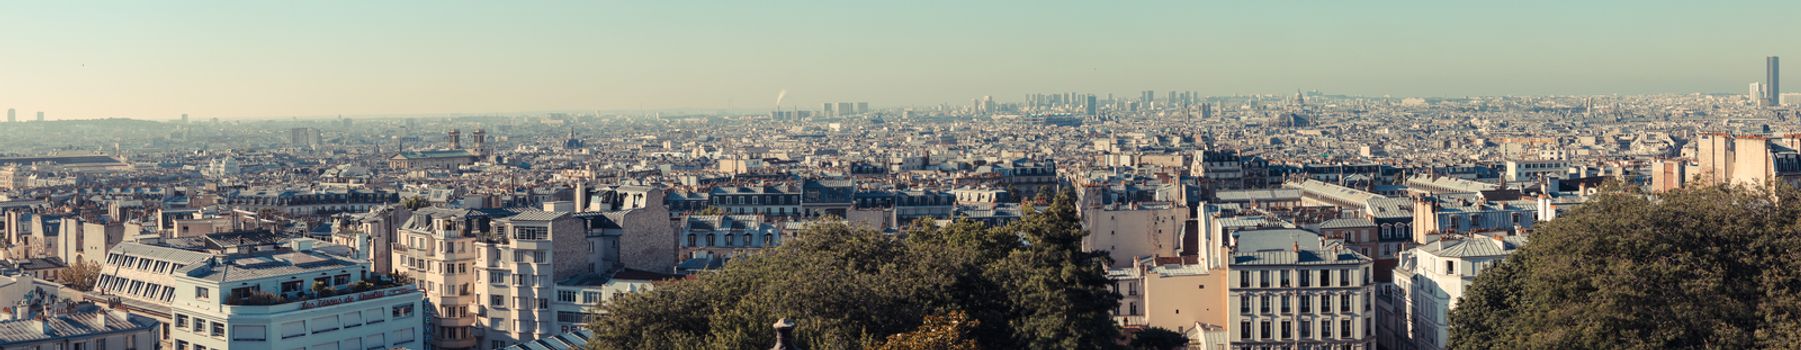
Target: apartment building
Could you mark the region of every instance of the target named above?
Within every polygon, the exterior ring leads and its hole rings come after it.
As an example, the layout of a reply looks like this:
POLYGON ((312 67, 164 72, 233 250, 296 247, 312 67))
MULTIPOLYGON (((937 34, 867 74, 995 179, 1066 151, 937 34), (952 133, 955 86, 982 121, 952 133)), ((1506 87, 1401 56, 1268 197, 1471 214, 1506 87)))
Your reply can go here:
POLYGON ((394 277, 369 272, 369 261, 352 258, 350 249, 307 238, 286 238, 269 232, 238 232, 212 235, 175 244, 148 245, 152 249, 173 252, 179 250, 207 254, 205 261, 180 268, 168 281, 173 288, 170 330, 174 350, 236 349, 364 349, 419 348, 424 340, 420 311, 422 297, 417 287, 394 277))
POLYGON ((1395 342, 1391 349, 1414 349, 1433 350, 1449 348, 1448 319, 1450 310, 1455 308, 1461 297, 1477 276, 1527 243, 1527 236, 1502 233, 1456 237, 1427 243, 1402 253, 1401 263, 1394 268, 1395 284, 1400 302, 1395 314, 1384 316, 1399 321, 1400 328, 1393 329, 1395 342))
POLYGON ((1370 259, 1334 241, 1324 241, 1316 233, 1295 229, 1261 229, 1238 231, 1227 274, 1229 279, 1227 336, 1231 349, 1276 349, 1301 348, 1375 349, 1374 336, 1373 284, 1370 259))

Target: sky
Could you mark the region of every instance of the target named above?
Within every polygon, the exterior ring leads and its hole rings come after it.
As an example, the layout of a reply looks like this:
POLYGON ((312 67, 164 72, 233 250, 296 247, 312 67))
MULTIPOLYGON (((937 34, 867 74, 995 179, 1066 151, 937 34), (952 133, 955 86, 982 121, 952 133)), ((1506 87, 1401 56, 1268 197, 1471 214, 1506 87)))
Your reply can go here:
MULTIPOLYGON (((1056 1, 800 1, 169 1, 0 1, 0 108, 17 108, 22 120, 42 110, 52 119, 123 117, 170 120, 185 112, 200 119, 520 112, 564 110, 772 109, 779 91, 787 91, 783 106, 815 109, 824 101, 868 101, 873 107, 967 103, 983 95, 1014 102, 1031 92, 1086 92, 1132 96, 1143 90, 1184 90, 1209 95, 1288 94, 1301 90, 1372 96, 1464 96, 1745 92, 1749 83, 1763 80, 1764 56, 1790 56, 1791 76, 1801 74, 1801 1, 1380 1, 1056 1)), ((1789 77, 1784 90, 1801 92, 1801 79, 1789 77)))

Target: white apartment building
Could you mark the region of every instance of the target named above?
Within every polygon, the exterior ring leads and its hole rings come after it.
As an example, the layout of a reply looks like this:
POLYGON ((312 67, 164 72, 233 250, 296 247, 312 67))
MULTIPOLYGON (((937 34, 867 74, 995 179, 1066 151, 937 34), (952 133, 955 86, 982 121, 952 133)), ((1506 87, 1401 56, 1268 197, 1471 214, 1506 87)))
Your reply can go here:
MULTIPOLYGON (((327 245, 310 238, 285 238, 262 231, 207 235, 196 245, 212 256, 202 262, 181 268, 169 282, 174 288, 173 321, 169 326, 175 350, 240 349, 305 349, 309 350, 423 348, 421 296, 417 287, 386 275, 369 273, 369 261, 351 258, 349 247, 327 245)), ((162 244, 159 249, 186 250, 162 244)))
POLYGON ((1448 314, 1477 276, 1512 253, 1527 242, 1527 236, 1495 234, 1493 235, 1441 240, 1424 244, 1402 253, 1399 264, 1394 270, 1394 281, 1403 301, 1401 313, 1391 316, 1401 319, 1403 328, 1395 330, 1398 340, 1393 349, 1445 349, 1448 343, 1448 314))
POLYGON ((1234 251, 1230 254, 1228 270, 1228 312, 1227 335, 1231 349, 1375 349, 1372 260, 1334 241, 1323 242, 1317 234, 1299 229, 1259 229, 1234 232, 1234 251))
POLYGON ((527 209, 469 209, 427 208, 416 211, 400 229, 390 257, 401 274, 412 277, 426 296, 427 347, 443 349, 497 349, 578 329, 593 317, 594 307, 618 295, 651 289, 650 281, 663 278, 664 274, 630 268, 645 261, 623 261, 634 254, 675 257, 675 244, 666 212, 650 211, 635 213, 629 211, 576 213, 527 209), (656 221, 662 230, 638 229, 645 217, 656 221), (665 248, 645 248, 655 242, 668 243, 665 248))

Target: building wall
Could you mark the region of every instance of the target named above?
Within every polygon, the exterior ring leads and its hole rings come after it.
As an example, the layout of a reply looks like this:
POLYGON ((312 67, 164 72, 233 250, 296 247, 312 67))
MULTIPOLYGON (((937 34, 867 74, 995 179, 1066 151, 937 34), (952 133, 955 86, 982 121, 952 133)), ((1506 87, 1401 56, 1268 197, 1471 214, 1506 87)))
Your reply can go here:
POLYGON ((1149 256, 1178 256, 1179 237, 1188 218, 1188 208, 1176 206, 1157 209, 1131 209, 1111 210, 1095 208, 1082 211, 1083 222, 1090 234, 1084 238, 1084 250, 1107 250, 1113 261, 1110 267, 1130 267, 1137 258, 1149 256))
POLYGON ((1221 269, 1202 274, 1198 274, 1163 276, 1157 273, 1146 273, 1144 277, 1143 299, 1147 325, 1184 332, 1198 323, 1223 327, 1230 319, 1226 309, 1228 292, 1226 271, 1221 269))

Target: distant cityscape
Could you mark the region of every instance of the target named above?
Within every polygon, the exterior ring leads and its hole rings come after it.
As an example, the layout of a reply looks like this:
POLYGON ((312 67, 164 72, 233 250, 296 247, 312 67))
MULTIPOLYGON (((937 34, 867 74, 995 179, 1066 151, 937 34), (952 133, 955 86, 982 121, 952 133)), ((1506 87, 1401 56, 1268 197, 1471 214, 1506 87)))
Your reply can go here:
POLYGON ((0 235, 5 239, 0 271, 0 347, 47 349, 560 349, 584 346, 601 304, 716 272, 738 259, 780 246, 817 222, 836 221, 901 237, 916 225, 969 221, 997 227, 1018 221, 1043 208, 1031 204, 1066 188, 1075 190, 1085 250, 1105 252, 1118 307, 1110 314, 1121 329, 1175 329, 1193 349, 1443 349, 1450 346, 1448 315, 1475 277, 1531 241, 1534 228, 1586 203, 1610 181, 1655 194, 1703 183, 1801 184, 1801 94, 1781 90, 1779 57, 1765 58, 1766 75, 1743 94, 1429 97, 1354 96, 1307 90, 1278 95, 1209 96, 1190 91, 1028 93, 1018 98, 984 96, 933 106, 872 106, 875 95, 806 108, 780 105, 764 113, 532 113, 410 117, 237 120, 185 115, 162 119, 66 119, 9 109, 0 130, 0 235))

